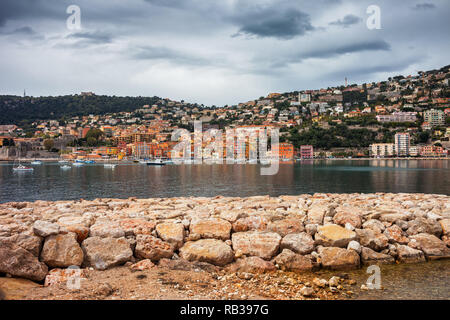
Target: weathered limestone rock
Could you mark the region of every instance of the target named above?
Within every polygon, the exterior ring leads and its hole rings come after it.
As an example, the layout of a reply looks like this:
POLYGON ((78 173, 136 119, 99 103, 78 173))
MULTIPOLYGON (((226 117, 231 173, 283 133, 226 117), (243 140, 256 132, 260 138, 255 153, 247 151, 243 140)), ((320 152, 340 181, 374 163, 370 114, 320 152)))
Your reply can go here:
POLYGON ((98 221, 93 225, 91 226, 90 231, 90 237, 113 238, 120 238, 125 236, 125 232, 121 227, 119 223, 115 221, 101 220, 103 221, 98 221))
POLYGON ((47 265, 39 261, 37 257, 30 252, 9 241, 2 241, 0 244, 0 272, 7 273, 17 277, 20 277, 36 281, 43 281, 48 271, 47 265))
POLYGON ((161 223, 156 226, 156 230, 159 237, 163 240, 167 242, 172 244, 175 248, 175 249, 179 249, 183 244, 184 240, 184 225, 180 223, 164 222, 166 223, 161 223))
POLYGON ((359 242, 355 241, 350 241, 347 247, 347 250, 353 250, 359 254, 360 254, 362 249, 361 250, 361 246, 359 242))
POLYGON ((111 238, 90 237, 83 241, 82 246, 85 256, 85 264, 99 270, 105 270, 111 267, 120 265, 132 259, 133 253, 128 242, 125 238, 111 238))
POLYGON ((90 231, 88 226, 86 225, 88 224, 86 220, 82 217, 61 217, 58 221, 58 225, 70 232, 76 233, 77 237, 77 241, 80 243, 84 241, 88 236, 90 231))
POLYGON ((312 236, 304 232, 302 233, 292 233, 287 235, 282 239, 280 247, 282 249, 288 249, 296 253, 303 255, 311 253, 314 249, 314 245, 315 243, 312 236))
POLYGON ((233 223, 232 227, 234 232, 242 232, 254 230, 262 231, 266 230, 268 225, 270 222, 266 217, 262 216, 249 216, 251 217, 241 218, 237 220, 237 221, 233 223))
POLYGON ((295 218, 288 218, 286 219, 278 220, 270 223, 268 226, 268 231, 269 231, 277 233, 283 237, 289 234, 303 232, 304 230, 303 222, 299 219, 295 218))
POLYGON ((358 229, 357 228, 356 233, 359 239, 360 244, 365 247, 368 247, 376 251, 380 251, 388 247, 389 242, 387 237, 384 235, 380 233, 378 233, 369 229, 358 229))
POLYGON ((155 229, 155 222, 149 221, 142 219, 135 218, 133 219, 124 219, 119 221, 120 226, 124 231, 126 236, 134 235, 135 236, 140 235, 138 234, 145 235, 151 235, 153 230, 155 229))
POLYGON ((214 239, 203 239, 196 241, 190 241, 184 244, 184 246, 180 248, 180 256, 184 259, 191 261, 196 261, 205 262, 220 266, 223 266, 233 261, 234 257, 234 254, 230 246, 229 246, 220 240, 214 239))
POLYGON ((144 259, 149 259, 153 261, 157 261, 163 258, 171 258, 173 255, 175 249, 173 245, 158 238, 154 237, 150 235, 138 235, 136 238, 137 242, 135 250, 135 254, 137 258, 144 259))
POLYGON ((422 251, 414 249, 408 246, 404 245, 397 245, 397 253, 399 262, 404 263, 411 263, 424 262, 425 260, 424 254, 422 251))
POLYGON ((390 243, 408 244, 409 240, 405 235, 404 237, 403 232, 401 228, 397 225, 393 225, 389 227, 384 231, 384 234, 388 239, 390 243))
POLYGON ((334 214, 333 221, 334 223, 339 225, 344 226, 348 223, 349 224, 355 228, 360 228, 362 223, 362 220, 361 215, 358 211, 353 208, 340 207, 340 211, 339 209, 335 215, 334 214))
POLYGON ((52 235, 58 234, 60 229, 59 225, 54 223, 49 222, 49 221, 38 220, 34 222, 33 227, 33 232, 37 235, 42 237, 46 237, 52 235))
POLYGON ((202 238, 206 239, 210 238, 214 239, 225 240, 230 239, 230 234, 232 225, 228 221, 218 218, 210 218, 208 219, 204 219, 193 221, 191 221, 190 230, 191 234, 199 235, 201 239, 202 238))
POLYGON ((130 266, 130 269, 134 271, 140 271, 149 270, 155 267, 155 266, 151 260, 149 259, 144 259, 130 266))
POLYGON ((258 273, 263 273, 270 272, 278 270, 273 263, 269 261, 262 259, 263 258, 252 256, 254 257, 249 257, 241 258, 231 265, 230 266, 230 272, 237 272, 258 273))
POLYGON ((304 256, 297 254, 292 251, 288 249, 284 249, 281 253, 274 258, 274 263, 278 265, 282 271, 295 272, 309 271, 313 269, 313 264, 310 256, 304 256))
POLYGON ((353 250, 349 250, 341 248, 333 247, 320 247, 318 251, 320 257, 321 265, 325 268, 336 270, 346 270, 355 269, 359 267, 360 263, 360 256, 353 250))
POLYGON ((73 268, 61 269, 57 268, 49 271, 45 279, 44 286, 50 286, 54 285, 65 284, 71 286, 76 286, 78 281, 81 287, 81 280, 87 279, 87 269, 77 269, 73 268))
POLYGON ((29 235, 22 233, 20 234, 16 234, 9 237, 0 237, 0 242, 5 241, 9 241, 30 252, 37 257, 39 256, 40 248, 41 250, 42 239, 41 237, 32 235, 29 235))
POLYGON ((355 232, 334 224, 330 224, 323 226, 319 226, 317 232, 315 236, 316 243, 320 245, 332 247, 346 247, 351 240, 356 240, 356 234, 355 232))
POLYGON ((396 261, 395 260, 392 256, 386 254, 380 253, 378 253, 373 250, 369 248, 363 247, 361 250, 361 260, 363 264, 392 264, 396 261))
POLYGON ((408 245, 412 247, 423 251, 428 259, 446 258, 450 257, 450 250, 445 243, 435 236, 428 234, 422 233, 417 235, 411 236, 411 241, 408 245))
POLYGON ((233 248, 236 252, 240 252, 244 255, 254 256, 258 256, 264 259, 268 260, 272 258, 278 251, 280 245, 281 239, 280 235, 276 233, 266 232, 250 231, 248 232, 240 232, 232 234, 232 242, 233 248))
POLYGON ((441 225, 438 221, 429 219, 426 219, 422 217, 420 217, 410 221, 408 223, 408 227, 407 234, 411 236, 411 235, 415 235, 421 233, 426 233, 434 235, 438 237, 440 237, 443 231, 441 225))
POLYGON ((82 250, 77 241, 75 233, 69 233, 63 234, 53 235, 46 238, 42 249, 41 256, 41 260, 51 267, 58 267, 81 266, 84 259, 84 255, 82 250))

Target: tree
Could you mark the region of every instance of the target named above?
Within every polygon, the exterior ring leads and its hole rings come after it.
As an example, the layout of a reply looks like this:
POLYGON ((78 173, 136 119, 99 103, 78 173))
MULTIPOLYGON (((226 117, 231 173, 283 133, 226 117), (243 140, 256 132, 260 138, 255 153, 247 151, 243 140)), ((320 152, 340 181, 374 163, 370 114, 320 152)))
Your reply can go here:
POLYGON ((54 140, 52 139, 46 139, 43 144, 44 144, 45 149, 49 151, 50 150, 54 147, 54 140))

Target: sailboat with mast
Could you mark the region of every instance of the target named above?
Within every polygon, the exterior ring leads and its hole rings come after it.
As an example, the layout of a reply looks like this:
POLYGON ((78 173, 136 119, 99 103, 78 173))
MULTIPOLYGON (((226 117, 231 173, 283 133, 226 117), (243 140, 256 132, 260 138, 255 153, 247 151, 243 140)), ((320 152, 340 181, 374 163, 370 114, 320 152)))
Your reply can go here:
POLYGON ((31 167, 28 167, 21 164, 20 159, 19 157, 18 163, 17 167, 16 165, 15 167, 13 163, 13 171, 20 172, 29 172, 35 170, 31 167))

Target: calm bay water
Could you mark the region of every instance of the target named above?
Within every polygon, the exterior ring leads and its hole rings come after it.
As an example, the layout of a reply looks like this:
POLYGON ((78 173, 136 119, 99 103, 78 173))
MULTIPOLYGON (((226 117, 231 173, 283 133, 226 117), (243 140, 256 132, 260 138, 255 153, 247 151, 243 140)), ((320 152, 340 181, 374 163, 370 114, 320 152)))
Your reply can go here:
POLYGON ((328 193, 351 193, 355 192, 368 193, 376 192, 411 193, 433 193, 450 195, 450 160, 354 160, 324 161, 304 161, 300 163, 280 163, 279 174, 272 176, 261 176, 259 165, 167 165, 163 167, 156 167, 137 164, 120 164, 114 169, 105 169, 102 164, 87 165, 61 171, 59 163, 46 163, 40 166, 35 166, 34 172, 13 172, 13 163, 0 163, 0 202, 46 200, 61 200, 105 198, 121 198, 136 197, 140 198, 188 196, 217 196, 290 195, 321 192, 328 193))

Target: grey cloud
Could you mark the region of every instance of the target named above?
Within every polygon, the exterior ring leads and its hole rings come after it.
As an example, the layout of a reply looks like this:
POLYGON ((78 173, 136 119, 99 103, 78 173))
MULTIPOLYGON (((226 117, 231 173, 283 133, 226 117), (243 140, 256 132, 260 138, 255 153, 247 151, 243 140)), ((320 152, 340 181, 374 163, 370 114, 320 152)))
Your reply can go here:
POLYGON ((204 65, 208 64, 208 60, 203 58, 191 55, 174 50, 166 47, 146 46, 140 46, 142 47, 135 48, 131 51, 135 52, 132 56, 133 59, 140 60, 163 60, 181 64, 196 65, 204 65))
POLYGON ((108 34, 99 32, 80 32, 76 33, 73 33, 65 37, 68 39, 81 39, 82 41, 86 41, 95 44, 109 43, 112 42, 112 36, 108 34))
POLYGON ((361 18, 357 16, 352 14, 347 14, 349 15, 344 16, 344 18, 329 23, 329 25, 332 25, 344 27, 348 27, 351 25, 357 24, 361 22, 362 20, 361 18))
POLYGON ((432 3, 420 3, 422 4, 417 4, 412 8, 415 10, 427 10, 436 8, 436 6, 432 3))
POLYGON ((295 37, 304 35, 306 32, 314 30, 314 28, 311 23, 309 15, 301 11, 294 8, 282 8, 280 9, 275 6, 270 7, 261 8, 255 8, 245 11, 237 17, 232 19, 239 25, 240 28, 237 34, 232 36, 236 36, 242 34, 251 35, 259 37, 272 37, 282 39, 291 39, 295 37))

